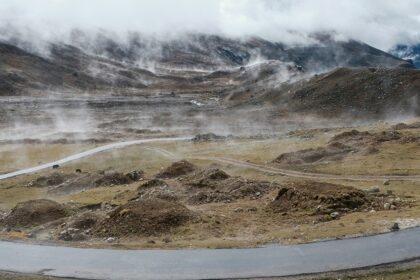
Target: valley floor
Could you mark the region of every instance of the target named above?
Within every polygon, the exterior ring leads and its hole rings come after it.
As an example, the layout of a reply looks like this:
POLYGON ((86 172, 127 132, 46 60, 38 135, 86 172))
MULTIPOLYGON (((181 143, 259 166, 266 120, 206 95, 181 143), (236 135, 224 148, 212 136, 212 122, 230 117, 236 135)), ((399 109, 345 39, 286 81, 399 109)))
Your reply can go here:
MULTIPOLYGON (((355 127, 301 130, 283 136, 255 138, 238 137, 216 140, 165 142, 131 146, 101 153, 66 164, 55 170, 51 169, 0 181, 0 206, 6 221, 0 236, 7 239, 22 239, 35 242, 56 242, 71 246, 92 247, 137 248, 162 248, 195 247, 213 248, 228 247, 245 247, 268 243, 298 243, 331 238, 367 235, 388 231, 397 222, 401 229, 420 225, 419 180, 364 180, 363 176, 378 175, 389 176, 396 175, 400 176, 420 174, 420 151, 418 143, 419 128, 404 128, 396 130, 389 124, 380 123, 371 125, 355 127), (140 196, 174 201, 167 196, 168 192, 190 211, 188 221, 176 225, 156 224, 141 232, 119 234, 119 221, 113 213, 132 211, 129 202, 139 200, 140 196), (52 222, 23 225, 8 224, 7 217, 18 202, 47 198, 67 207, 72 214, 52 222), (216 160, 214 158, 228 158, 263 165, 269 168, 281 168, 305 173, 310 172, 362 176, 360 180, 333 179, 312 179, 284 176, 259 169, 216 160), (153 182, 158 174, 182 159, 188 160, 196 170, 190 174, 178 174, 162 179, 164 186, 143 187, 145 182, 153 182), (108 183, 104 178, 111 174, 127 174, 134 170, 140 170, 144 172, 139 180, 120 182, 113 177, 108 183), (225 172, 229 178, 221 184, 207 176, 215 169, 225 172), (297 200, 281 197, 278 191, 282 188, 289 189, 290 196, 299 195, 297 200), (73 225, 91 221, 91 215, 103 224, 92 224, 79 228, 73 225), (198 180, 208 180, 198 190, 194 186, 198 180), (367 153, 361 149, 371 145, 375 151, 367 153), (320 201, 317 195, 333 201, 333 204, 320 201), (345 147, 330 142, 338 137, 345 147), (363 202, 352 198, 343 200, 346 195, 354 198, 362 196, 363 202), (369 134, 347 133, 356 129, 359 133, 367 130, 369 134), (81 237, 71 238, 74 228, 81 237), (115 228, 103 228, 112 220, 115 228), (100 179, 105 180, 102 185, 92 184, 100 179), (75 169, 81 169, 81 175, 75 175, 75 169)), ((54 160, 101 144, 35 144, 12 144, 3 146, 1 152, 2 170, 13 170, 54 160)), ((148 217, 136 216, 132 222, 137 223, 148 217)), ((160 217, 158 212, 149 215, 160 217)), ((8 218, 14 221, 21 216, 8 218)))

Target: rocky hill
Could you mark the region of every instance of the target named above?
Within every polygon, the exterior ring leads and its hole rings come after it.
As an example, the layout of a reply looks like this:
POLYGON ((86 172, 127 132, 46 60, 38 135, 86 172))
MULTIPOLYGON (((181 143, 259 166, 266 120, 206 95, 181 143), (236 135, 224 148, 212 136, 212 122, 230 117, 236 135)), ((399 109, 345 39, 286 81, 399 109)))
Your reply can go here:
MULTIPOLYGON (((292 112, 311 113, 328 117, 336 117, 348 115, 359 117, 377 117, 409 115, 420 115, 420 70, 414 69, 388 68, 339 68, 325 74, 315 76, 309 79, 302 80, 292 83, 285 83, 275 90, 270 89, 251 99, 244 102, 238 102, 241 106, 253 104, 261 106, 268 105, 273 106, 282 112, 292 112)), ((239 93, 232 97, 234 103, 239 93)))
POLYGON ((216 91, 230 89, 270 78, 279 82, 288 81, 298 73, 308 74, 327 71, 339 67, 370 67, 413 68, 411 63, 362 43, 354 41, 335 41, 328 37, 314 37, 313 44, 302 46, 288 46, 282 43, 253 38, 239 40, 210 35, 190 34, 175 39, 159 40, 155 38, 143 37, 134 33, 125 42, 117 41, 108 35, 99 33, 95 36, 88 36, 80 31, 74 31, 70 40, 66 44, 56 42, 47 44, 48 50, 41 54, 27 46, 19 48, 22 44, 7 42, 0 43, 0 95, 30 94, 34 90, 65 90, 71 92, 102 90, 112 93, 116 91, 125 93, 145 89, 156 89, 168 91, 204 91, 212 90, 216 91))

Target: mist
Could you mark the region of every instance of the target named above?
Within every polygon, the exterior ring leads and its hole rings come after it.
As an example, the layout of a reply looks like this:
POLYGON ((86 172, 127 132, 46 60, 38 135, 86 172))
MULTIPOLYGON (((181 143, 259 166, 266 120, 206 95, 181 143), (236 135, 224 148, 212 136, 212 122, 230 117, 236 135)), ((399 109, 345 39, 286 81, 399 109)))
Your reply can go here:
POLYGON ((0 35, 2 39, 18 36, 40 40, 64 40, 69 37, 70 31, 76 28, 89 32, 107 31, 124 38, 130 30, 163 38, 170 38, 181 33, 196 32, 223 35, 233 37, 255 36, 291 44, 306 44, 311 42, 311 34, 319 32, 330 32, 336 35, 337 39, 354 39, 363 41, 383 50, 387 50, 399 43, 410 43, 420 40, 420 2, 413 0, 400 1, 382 0, 358 0, 348 1, 326 0, 313 1, 307 0, 284 0, 280 1, 266 0, 177 0, 173 1, 157 0, 153 1, 141 0, 92 0, 88 1, 78 0, 42 0, 36 1, 14 0, 3 0, 0 9, 0 35))

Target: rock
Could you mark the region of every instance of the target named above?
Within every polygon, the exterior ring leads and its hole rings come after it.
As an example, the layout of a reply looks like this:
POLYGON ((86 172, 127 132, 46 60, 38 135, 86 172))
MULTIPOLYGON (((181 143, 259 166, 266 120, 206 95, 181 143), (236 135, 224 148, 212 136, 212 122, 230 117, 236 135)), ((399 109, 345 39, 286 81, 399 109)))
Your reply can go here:
POLYGON ((255 207, 250 207, 245 210, 248 212, 257 212, 257 208, 255 207))
POLYGON ((69 228, 60 232, 59 236, 58 234, 58 239, 66 241, 81 241, 86 239, 86 237, 82 232, 81 234, 80 229, 76 228, 69 228))
POLYGON ((383 207, 384 207, 385 210, 389 210, 391 208, 391 204, 389 203, 385 203, 383 207))
POLYGON ((384 181, 383 184, 384 185, 389 185, 390 184, 390 180, 388 179, 384 181))
POLYGON ((394 223, 392 227, 390 229, 393 231, 398 231, 400 228, 398 223, 394 223))
POLYGON ((109 243, 112 243, 116 241, 116 238, 112 237, 110 237, 105 240, 109 243))
POLYGON ((3 228, 2 232, 10 232, 11 230, 11 228, 10 227, 6 227, 4 228, 3 228))
POLYGON ((373 187, 370 187, 364 190, 365 192, 370 193, 376 193, 380 192, 380 188, 376 186, 371 186, 373 187))
POLYGON ((71 234, 71 239, 69 240, 74 241, 81 241, 86 240, 86 236, 82 233, 73 233, 75 234, 71 234))
POLYGON ((331 218, 335 219, 339 217, 339 213, 337 212, 333 212, 330 214, 331 218))
POLYGON ((165 243, 169 243, 173 241, 168 237, 166 237, 161 240, 165 243))
POLYGON ((213 133, 207 133, 205 134, 199 134, 195 136, 195 137, 191 140, 195 142, 206 141, 212 141, 223 140, 227 138, 224 136, 217 135, 213 133))
POLYGON ((110 206, 110 204, 106 202, 102 202, 101 205, 100 209, 104 211, 112 210, 113 208, 111 204, 110 206))
POLYGON ((138 181, 142 179, 144 175, 144 171, 140 170, 136 170, 125 174, 125 176, 126 176, 132 180, 133 181, 138 181))

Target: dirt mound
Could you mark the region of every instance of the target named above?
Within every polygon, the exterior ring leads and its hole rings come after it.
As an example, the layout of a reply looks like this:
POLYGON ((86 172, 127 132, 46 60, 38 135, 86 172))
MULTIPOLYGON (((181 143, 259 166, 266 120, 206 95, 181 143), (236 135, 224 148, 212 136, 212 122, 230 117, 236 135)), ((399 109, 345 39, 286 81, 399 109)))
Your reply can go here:
POLYGON ((96 186, 105 186, 120 185, 129 184, 134 181, 130 178, 131 176, 132 175, 128 176, 127 175, 117 172, 113 172, 109 173, 105 173, 102 177, 98 179, 94 182, 96 186))
POLYGON ((172 190, 166 182, 162 180, 158 179, 153 179, 138 187, 137 191, 138 193, 138 198, 143 199, 160 199, 170 201, 174 201, 178 200, 178 198, 174 190, 172 190))
POLYGON ((268 209, 277 212, 299 211, 297 210, 309 211, 315 214, 329 214, 337 211, 341 213, 353 211, 360 211, 371 207, 374 199, 364 192, 352 187, 326 183, 312 182, 306 182, 304 183, 296 183, 286 187, 281 188, 273 201, 268 205, 268 209))
POLYGON ((49 175, 40 177, 28 184, 29 187, 47 187, 49 194, 57 195, 58 194, 66 194, 83 190, 99 187, 128 184, 141 180, 144 176, 144 172, 140 170, 136 170, 125 174, 113 171, 114 172, 96 173, 78 172, 69 174, 57 173, 53 173, 49 175))
POLYGON ((170 232, 171 230, 184 224, 191 220, 195 215, 183 205, 175 202, 171 202, 159 199, 150 199, 146 200, 132 201, 119 207, 111 212, 108 219, 104 220, 96 229, 95 232, 97 235, 106 237, 113 236, 118 237, 138 235, 150 236, 170 232))
POLYGON ((62 184, 67 181, 73 179, 78 176, 75 174, 66 174, 55 172, 54 173, 44 176, 42 176, 33 181, 28 184, 29 187, 35 187, 39 188, 55 186, 62 184))
POLYGON ((409 136, 405 136, 398 140, 399 143, 402 144, 416 143, 420 142, 420 136, 417 136, 411 135, 409 136))
POLYGON ((200 204, 216 202, 232 202, 236 200, 245 198, 256 199, 261 197, 273 188, 276 184, 264 181, 250 180, 239 177, 231 177, 223 171, 218 169, 210 168, 211 169, 206 169, 199 172, 186 178, 184 183, 187 187, 188 196, 186 201, 190 204, 200 204))
POLYGON ((419 122, 415 122, 410 124, 403 123, 399 123, 392 126, 391 128, 395 130, 413 129, 417 129, 420 128, 420 120, 419 122))
POLYGON ((196 166, 189 162, 185 160, 175 162, 170 166, 158 173, 155 177, 164 179, 175 178, 181 176, 186 175, 196 170, 196 166))
POLYGON ((218 183, 220 181, 226 180, 226 179, 230 178, 230 176, 222 170, 215 168, 209 168, 207 169, 201 170, 190 176, 187 179, 189 185, 197 187, 208 187, 218 183))
POLYGON ((157 187, 162 187, 167 186, 167 184, 164 180, 158 179, 152 179, 140 185, 137 190, 139 191, 150 188, 157 187))
POLYGON ((370 140, 372 138, 372 134, 366 131, 361 132, 357 130, 354 129, 354 130, 342 132, 343 133, 338 134, 331 138, 329 142, 333 142, 352 143, 358 143, 370 140))
POLYGON ((45 199, 40 199, 38 200, 32 200, 24 202, 18 203, 6 217, 0 222, 3 226, 12 227, 27 227, 39 225, 62 218, 67 216, 68 212, 66 208, 62 205, 54 201, 45 199))
POLYGON ((137 200, 152 199, 160 199, 170 201, 176 201, 184 203, 188 205, 196 205, 209 203, 224 202, 229 203, 241 199, 258 199, 279 185, 264 181, 250 180, 239 177, 232 177, 223 171, 217 168, 205 168, 197 171, 182 178, 182 180, 176 180, 167 182, 157 179, 151 180, 138 187, 138 195, 137 200))
POLYGON ((306 164, 322 162, 329 161, 334 161, 341 160, 345 156, 355 150, 351 147, 337 142, 333 142, 325 147, 321 147, 301 150, 299 151, 287 153, 282 154, 274 160, 275 163, 284 164, 306 164))
POLYGON ((417 142, 419 138, 414 136, 404 136, 396 130, 385 130, 380 132, 372 133, 365 131, 352 130, 343 132, 332 137, 326 146, 322 147, 300 150, 295 152, 285 153, 277 157, 273 162, 281 164, 296 165, 317 163, 342 160, 347 156, 353 153, 357 153, 361 155, 368 155, 378 153, 379 151, 378 147, 384 142, 397 141, 400 143, 412 143, 417 142))
POLYGON ((71 218, 67 223, 67 227, 79 229, 83 230, 87 230, 92 228, 100 222, 103 218, 103 217, 93 212, 89 211, 90 212, 84 212, 71 218))
POLYGON ((398 140, 403 136, 397 131, 393 130, 387 130, 375 133, 370 133, 366 131, 361 132, 357 130, 351 130, 338 134, 331 138, 330 143, 334 142, 338 142, 349 145, 375 144, 379 144, 383 142, 393 141, 398 140))
POLYGON ((219 135, 217 135, 213 133, 207 133, 205 134, 199 134, 195 136, 192 140, 192 141, 197 142, 206 141, 210 141, 225 140, 227 137, 219 135))

